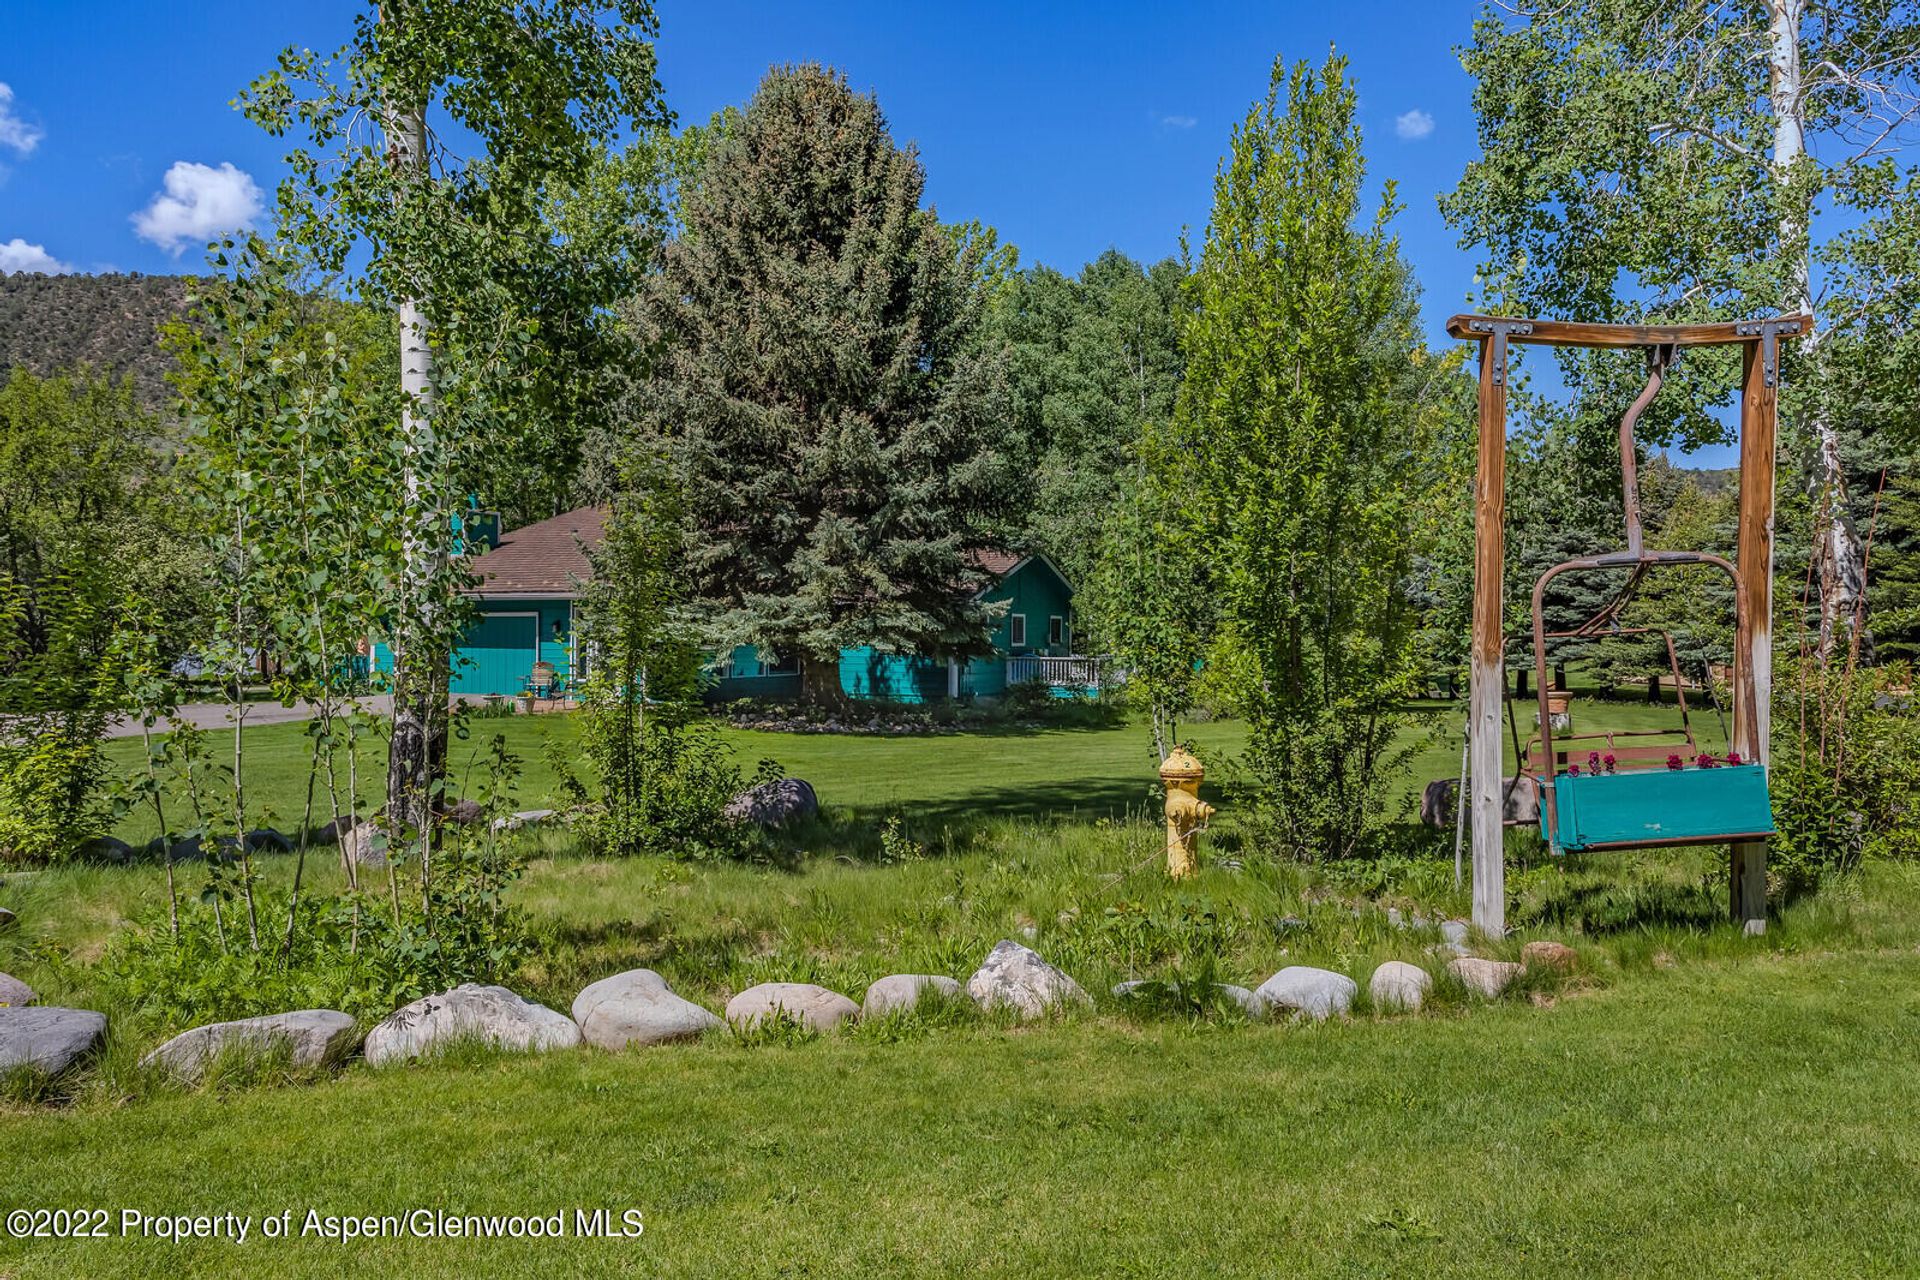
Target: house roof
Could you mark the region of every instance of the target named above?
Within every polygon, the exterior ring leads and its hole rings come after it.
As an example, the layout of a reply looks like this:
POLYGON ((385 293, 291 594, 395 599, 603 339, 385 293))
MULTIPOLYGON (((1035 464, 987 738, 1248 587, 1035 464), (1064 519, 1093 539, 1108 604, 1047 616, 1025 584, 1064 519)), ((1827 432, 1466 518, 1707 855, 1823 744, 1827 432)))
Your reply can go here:
POLYGON ((581 545, 596 547, 604 540, 605 509, 585 507, 505 533, 497 546, 483 553, 473 562, 474 592, 483 597, 538 596, 577 597, 581 583, 591 579, 591 565, 581 545))
POLYGON ((1026 557, 1005 550, 977 548, 964 551, 965 558, 970 565, 991 575, 997 580, 1002 579, 1023 562, 1026 557))

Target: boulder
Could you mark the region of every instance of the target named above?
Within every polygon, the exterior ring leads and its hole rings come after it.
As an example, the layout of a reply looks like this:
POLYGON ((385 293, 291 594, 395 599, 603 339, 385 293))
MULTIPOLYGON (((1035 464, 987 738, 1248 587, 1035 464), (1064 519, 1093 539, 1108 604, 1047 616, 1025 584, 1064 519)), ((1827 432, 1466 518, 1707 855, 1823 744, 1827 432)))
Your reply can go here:
POLYGON ((326 1065, 345 1057, 359 1043, 355 1021, 351 1016, 335 1010, 304 1010, 209 1024, 189 1030, 151 1051, 142 1060, 142 1066, 164 1068, 189 1081, 199 1081, 209 1063, 231 1046, 243 1046, 261 1052, 284 1045, 289 1050, 291 1066, 306 1068, 326 1065))
POLYGON ((1376 968, 1370 980, 1369 990, 1374 1006, 1383 1011, 1419 1012, 1432 982, 1431 975, 1419 966, 1401 961, 1387 961, 1376 968))
POLYGON ((1269 978, 1255 993, 1268 1009, 1288 1012, 1318 1021, 1348 1013, 1359 986, 1352 979, 1337 972, 1306 966, 1288 966, 1269 978))
POLYGON ((1475 957, 1459 957, 1449 963, 1449 970, 1471 991, 1488 998, 1497 997, 1524 969, 1518 964, 1475 957))
POLYGON ((0 1072, 28 1066, 52 1076, 63 1071, 98 1045, 106 1031, 107 1019, 99 1012, 55 1007, 0 1007, 0 1072))
MULTIPOLYGON (((1537 826, 1539 819, 1539 797, 1536 783, 1531 777, 1523 775, 1516 781, 1510 778, 1502 781, 1503 824, 1510 826, 1537 826)), ((1448 829, 1455 828, 1458 814, 1458 778, 1449 778, 1428 783, 1423 791, 1420 809, 1421 821, 1427 825, 1448 829)))
POLYGON ((477 825, 485 818, 484 808, 476 801, 467 797, 460 797, 439 814, 442 821, 451 825, 466 826, 477 825))
POLYGON ((19 1007, 32 1004, 36 998, 36 993, 27 984, 8 974, 0 973, 0 1007, 19 1007))
POLYGON ((870 1018, 896 1010, 912 1010, 929 990, 944 999, 957 999, 963 992, 961 984, 952 978, 939 975, 897 974, 883 977, 870 985, 864 996, 861 1008, 861 1017, 870 1018))
POLYGON ((741 1028, 751 1028, 778 1010, 784 1012, 806 1028, 819 1032, 829 1031, 859 1014, 859 1008, 848 997, 813 984, 776 982, 759 984, 736 995, 726 1005, 725 1022, 741 1028))
POLYGON ((1009 939, 997 943, 981 966, 966 983, 966 991, 983 1009, 1010 1008, 1023 1020, 1045 1016, 1049 1011, 1067 1004, 1091 1005, 1091 998, 1070 976, 1049 964, 1033 950, 1009 939))
POLYGON ((1440 925, 1440 930, 1443 940, 1448 943, 1463 946, 1467 943, 1469 935, 1469 926, 1466 922, 1458 920, 1445 920, 1440 925))
POLYGON ((384 841, 390 838, 381 826, 371 821, 362 821, 345 829, 338 842, 345 857, 361 868, 383 869, 389 865, 389 850, 384 841))
POLYGON ((93 863, 122 864, 132 861, 134 854, 133 846, 122 840, 109 836, 96 836, 84 842, 76 851, 76 855, 81 861, 93 863))
POLYGON ((368 1034, 365 1044, 365 1060, 374 1065, 429 1056, 436 1048, 456 1039, 475 1038, 509 1049, 532 1051, 574 1047, 581 1042, 580 1030, 570 1018, 500 986, 469 983, 407 1004, 390 1015, 368 1034))
POLYGON ((156 837, 145 845, 140 852, 142 856, 158 860, 164 857, 171 862, 178 863, 198 859, 203 855, 203 838, 195 834, 168 844, 164 837, 156 837))
POLYGON ((263 828, 249 831, 247 835, 247 846, 250 852, 269 851, 287 853, 295 851, 295 842, 282 832, 271 828, 263 828))
POLYGON ((1522 966, 1529 969, 1540 968, 1564 973, 1572 970, 1577 964, 1578 953, 1570 946, 1552 940, 1536 940, 1526 943, 1522 950, 1522 966))
MULTIPOLYGON (((1214 991, 1237 1005, 1249 1018, 1261 1018, 1267 1015, 1267 1008, 1264 1002, 1252 991, 1242 986, 1226 983, 1214 983, 1214 991)), ((1157 980, 1130 980, 1117 983, 1112 989, 1112 993, 1116 998, 1125 999, 1145 989, 1161 987, 1167 985, 1157 980)))
POLYGON ((708 1010, 673 993, 659 973, 641 967, 589 984, 576 998, 570 1010, 585 1042, 613 1051, 631 1046, 647 1046, 696 1038, 709 1029, 721 1026, 723 1022, 708 1010))
POLYGON ((556 815, 556 811, 552 809, 534 809, 514 813, 493 820, 492 829, 497 832, 518 830, 526 826, 539 824, 553 819, 556 815))
POLYGON ((723 808, 723 816, 729 821, 751 823, 762 826, 777 826, 814 817, 818 811, 817 794, 808 782, 795 778, 785 778, 764 783, 734 795, 723 808))

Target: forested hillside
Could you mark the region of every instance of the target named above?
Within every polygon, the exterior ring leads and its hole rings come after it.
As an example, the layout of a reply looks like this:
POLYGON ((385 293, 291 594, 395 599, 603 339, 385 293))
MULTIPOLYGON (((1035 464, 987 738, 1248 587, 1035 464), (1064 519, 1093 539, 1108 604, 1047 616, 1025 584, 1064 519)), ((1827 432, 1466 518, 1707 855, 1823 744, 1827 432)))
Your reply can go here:
POLYGON ((54 276, 18 273, 0 276, 0 374, 21 365, 44 377, 84 362, 114 377, 131 376, 139 402, 150 409, 162 406, 169 395, 164 377, 172 361, 158 348, 157 326, 183 312, 193 277, 128 274, 54 276))

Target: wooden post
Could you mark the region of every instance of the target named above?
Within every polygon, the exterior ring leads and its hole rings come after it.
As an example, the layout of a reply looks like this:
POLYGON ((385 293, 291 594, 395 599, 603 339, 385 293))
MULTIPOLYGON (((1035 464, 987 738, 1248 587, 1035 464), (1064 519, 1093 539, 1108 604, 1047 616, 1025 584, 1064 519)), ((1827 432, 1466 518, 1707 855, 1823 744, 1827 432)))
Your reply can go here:
MULTIPOLYGON (((1772 671, 1771 627, 1777 394, 1774 371, 1778 366, 1776 338, 1771 332, 1744 346, 1739 449, 1739 506, 1736 559, 1741 578, 1740 625, 1735 639, 1736 661, 1748 673, 1734 691, 1733 746, 1748 757, 1766 766, 1770 761, 1770 718, 1772 671)), ((1748 841, 1731 845, 1729 913, 1751 934, 1764 933, 1766 923, 1766 842, 1748 841)))
POLYGON ((1475 514, 1476 540, 1469 722, 1470 751, 1472 887, 1472 922, 1496 938, 1504 932, 1504 882, 1502 716, 1505 694, 1502 615, 1504 587, 1504 487, 1507 342, 1505 328, 1498 328, 1481 340, 1478 413, 1478 447, 1475 514))

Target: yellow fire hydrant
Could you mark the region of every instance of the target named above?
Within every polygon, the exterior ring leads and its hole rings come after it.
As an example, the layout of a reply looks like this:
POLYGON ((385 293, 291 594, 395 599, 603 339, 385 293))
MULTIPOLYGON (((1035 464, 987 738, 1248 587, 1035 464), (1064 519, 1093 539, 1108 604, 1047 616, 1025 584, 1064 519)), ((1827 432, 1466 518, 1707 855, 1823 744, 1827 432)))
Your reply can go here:
POLYGON ((1186 878, 1196 871, 1195 846, 1198 834, 1216 810, 1198 798, 1198 789, 1204 778, 1204 767, 1184 746, 1176 746, 1160 766, 1159 774, 1166 791, 1165 809, 1167 872, 1172 879, 1186 878))

